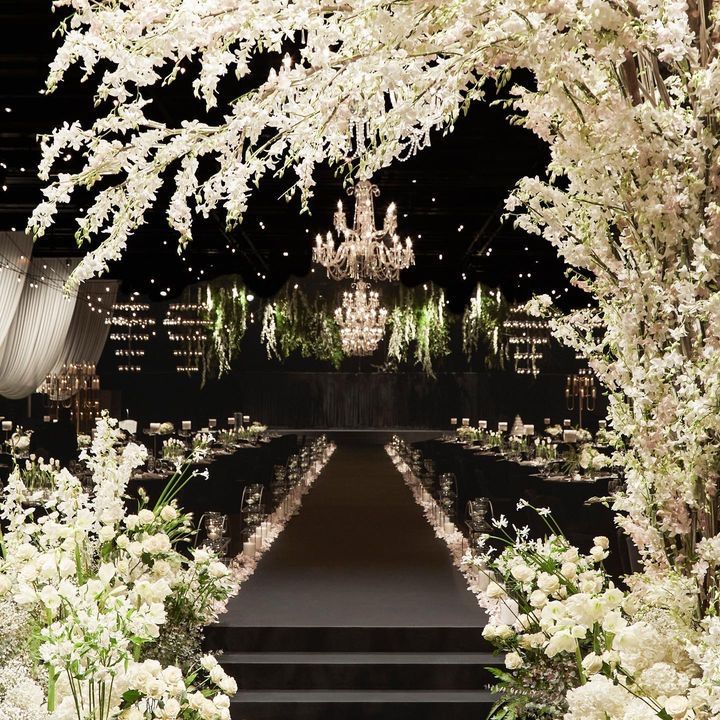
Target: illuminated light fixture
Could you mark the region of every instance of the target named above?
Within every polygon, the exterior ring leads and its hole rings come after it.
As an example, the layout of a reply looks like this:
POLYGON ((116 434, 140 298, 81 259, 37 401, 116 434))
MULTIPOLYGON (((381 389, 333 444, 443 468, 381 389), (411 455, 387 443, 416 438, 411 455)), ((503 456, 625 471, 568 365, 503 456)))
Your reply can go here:
POLYGON ((376 291, 372 291, 367 283, 359 281, 353 285, 353 291, 343 293, 342 307, 335 309, 335 319, 339 327, 343 351, 349 356, 364 356, 371 355, 377 348, 384 334, 387 317, 387 310, 380 306, 379 295, 376 291))
POLYGON ((508 348, 513 360, 515 373, 536 376, 540 373, 539 364, 544 356, 544 351, 550 343, 550 331, 549 322, 545 319, 530 316, 522 307, 510 308, 508 319, 503 323, 503 331, 506 336, 508 348))
POLYGON ((169 339, 174 347, 172 354, 175 359, 177 372, 189 374, 200 372, 200 360, 204 354, 205 345, 211 323, 207 320, 206 307, 202 301, 202 288, 197 288, 196 297, 192 298, 192 291, 188 291, 184 300, 178 303, 171 303, 163 323, 167 330, 169 339))
POLYGON ((397 224, 396 209, 393 202, 388 207, 382 229, 375 229, 374 197, 379 196, 379 189, 369 181, 364 180, 348 190, 348 194, 355 194, 355 207, 353 227, 348 226, 342 202, 338 202, 338 208, 334 216, 334 227, 341 239, 337 246, 330 232, 324 241, 318 234, 312 260, 326 268, 328 277, 335 280, 341 279, 392 281, 398 280, 400 271, 414 265, 415 259, 411 239, 406 239, 404 246, 396 234, 397 224))
MULTIPOLYGON (((150 306, 132 299, 125 303, 117 303, 112 306, 112 314, 105 322, 119 329, 110 333, 110 341, 123 345, 115 348, 114 353, 119 360, 118 371, 135 373, 143 370, 139 360, 145 356, 145 351, 143 344, 149 341, 151 336, 150 328, 154 328, 156 322, 155 318, 149 315, 150 306)), ((138 295, 134 292, 133 298, 138 295)))

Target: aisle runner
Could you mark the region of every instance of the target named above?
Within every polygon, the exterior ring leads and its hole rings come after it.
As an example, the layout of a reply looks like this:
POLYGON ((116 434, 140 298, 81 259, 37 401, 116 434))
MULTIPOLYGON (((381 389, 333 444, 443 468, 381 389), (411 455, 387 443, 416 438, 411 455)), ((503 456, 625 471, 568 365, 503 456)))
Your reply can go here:
POLYGON ((293 488, 286 496, 278 508, 257 528, 255 533, 247 542, 243 543, 243 551, 232 559, 229 566, 237 583, 238 587, 254 573, 261 558, 276 540, 285 527, 289 519, 299 512, 303 497, 309 490, 331 457, 336 447, 333 443, 328 443, 322 458, 313 464, 304 475, 301 483, 293 488))
POLYGON ((416 502, 422 509, 426 519, 431 526, 437 538, 444 540, 450 552, 453 563, 465 578, 469 589, 478 599, 481 605, 485 608, 486 600, 480 602, 480 598, 484 593, 490 581, 489 576, 477 557, 471 553, 463 534, 445 513, 432 495, 426 491, 423 485, 392 446, 389 444, 384 447, 394 465, 411 491, 416 502))

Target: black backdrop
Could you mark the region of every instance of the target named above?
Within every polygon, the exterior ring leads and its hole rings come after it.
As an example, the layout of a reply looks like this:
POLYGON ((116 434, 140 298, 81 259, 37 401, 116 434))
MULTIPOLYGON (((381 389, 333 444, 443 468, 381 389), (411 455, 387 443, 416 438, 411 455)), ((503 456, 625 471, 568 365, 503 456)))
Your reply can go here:
MULTIPOLYGON (((238 410, 274 427, 299 428, 448 428, 450 417, 470 417, 474 424, 478 419, 486 419, 493 425, 499 420, 511 421, 518 412, 525 422, 541 425, 545 416, 557 423, 568 416, 577 423, 577 412, 567 411, 564 396, 565 374, 541 374, 537 379, 508 372, 442 373, 434 379, 417 372, 383 373, 305 372, 269 371, 236 371, 223 380, 210 382, 201 390, 197 380, 170 373, 126 377, 123 386, 123 411, 143 422, 188 419, 197 427, 205 425, 209 417, 215 417, 222 425, 230 414, 238 410)), ((604 413, 601 400, 597 411, 588 416, 588 426, 592 427, 604 413)))

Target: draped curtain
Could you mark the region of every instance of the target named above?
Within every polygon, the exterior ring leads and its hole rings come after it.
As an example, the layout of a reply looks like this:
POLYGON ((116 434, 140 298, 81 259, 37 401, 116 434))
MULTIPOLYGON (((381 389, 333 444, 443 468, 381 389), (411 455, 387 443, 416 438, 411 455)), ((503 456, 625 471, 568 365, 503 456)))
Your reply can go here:
POLYGON ((18 285, 23 284, 22 292, 9 328, 4 338, 0 343, 0 395, 12 399, 19 399, 32 394, 55 365, 63 350, 76 302, 77 292, 66 293, 64 286, 77 261, 63 258, 33 258, 23 282, 16 279, 18 285))
POLYGON ((24 286, 28 270, 32 248, 32 238, 23 233, 1 231, 0 236, 0 347, 4 340, 15 316, 24 286))
POLYGON ((63 366, 75 364, 86 364, 97 365, 108 337, 110 326, 108 322, 112 315, 112 307, 116 300, 119 282, 114 280, 88 280, 80 286, 74 311, 61 352, 50 373, 59 373, 63 366))

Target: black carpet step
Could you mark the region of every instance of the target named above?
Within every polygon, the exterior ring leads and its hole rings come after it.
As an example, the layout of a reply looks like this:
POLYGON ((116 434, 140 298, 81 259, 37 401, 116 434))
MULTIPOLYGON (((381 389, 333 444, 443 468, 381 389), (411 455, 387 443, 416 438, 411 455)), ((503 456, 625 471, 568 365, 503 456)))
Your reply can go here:
POLYGON ((276 691, 241 691, 233 698, 231 706, 231 717, 235 720, 347 720, 481 720, 486 717, 496 698, 489 692, 475 690, 443 691, 404 691, 292 690, 276 691))
POLYGON ((219 659, 224 669, 236 679, 239 688, 244 690, 299 689, 414 690, 475 690, 484 687, 494 681, 486 666, 501 666, 503 661, 499 656, 487 653, 225 653, 219 659))
POLYGON ((352 652, 457 653, 490 652, 492 648, 482 635, 483 626, 447 627, 365 627, 361 626, 345 627, 260 627, 217 624, 206 628, 206 647, 208 651, 243 652, 352 652))

